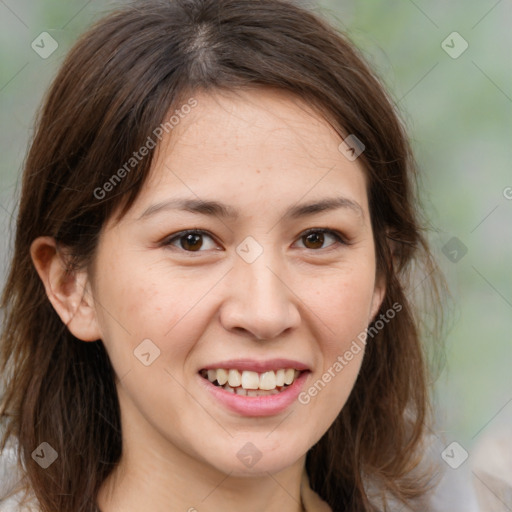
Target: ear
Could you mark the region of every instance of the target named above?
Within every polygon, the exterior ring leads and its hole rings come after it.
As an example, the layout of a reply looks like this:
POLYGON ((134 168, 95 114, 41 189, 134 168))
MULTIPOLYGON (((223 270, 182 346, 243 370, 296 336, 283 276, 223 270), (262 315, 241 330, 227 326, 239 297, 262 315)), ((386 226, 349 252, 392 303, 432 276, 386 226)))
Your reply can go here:
POLYGON ((31 244, 30 252, 33 263, 43 283, 48 297, 58 315, 74 336, 84 341, 95 341, 101 338, 99 327, 97 321, 95 306, 86 271, 67 272, 66 256, 58 246, 54 238, 45 236, 36 238, 31 244))
MULTIPOLYGON (((385 296, 386 288, 386 279, 383 272, 382 274, 376 276, 374 291, 373 293, 369 321, 370 324, 375 318, 381 306, 385 296)), ((397 243, 390 234, 390 229, 386 228, 386 243, 389 257, 394 267, 398 267, 398 245, 397 243)))
POLYGON ((386 287, 385 279, 383 275, 376 277, 375 284, 371 303, 370 314, 368 321, 369 324, 374 320, 376 315, 380 308, 384 299, 386 287))

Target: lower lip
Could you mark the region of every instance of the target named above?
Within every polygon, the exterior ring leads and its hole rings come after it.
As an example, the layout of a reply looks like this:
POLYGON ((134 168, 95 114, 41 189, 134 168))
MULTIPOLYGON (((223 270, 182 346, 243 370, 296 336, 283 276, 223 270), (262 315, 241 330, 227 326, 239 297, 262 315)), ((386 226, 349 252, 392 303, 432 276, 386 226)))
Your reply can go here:
POLYGON ((206 379, 199 375, 198 376, 204 386, 213 396, 217 400, 225 407, 234 412, 246 416, 269 416, 279 414, 288 408, 298 397, 310 371, 303 371, 297 379, 278 394, 254 397, 239 395, 225 391, 222 387, 216 386, 206 379))

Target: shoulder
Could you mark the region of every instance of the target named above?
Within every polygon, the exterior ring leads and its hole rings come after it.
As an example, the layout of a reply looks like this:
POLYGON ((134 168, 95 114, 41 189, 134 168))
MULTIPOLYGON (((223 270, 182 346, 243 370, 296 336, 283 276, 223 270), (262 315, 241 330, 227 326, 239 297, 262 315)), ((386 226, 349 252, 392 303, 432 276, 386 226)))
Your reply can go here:
POLYGON ((17 489, 21 481, 22 477, 18 464, 18 446, 16 441, 9 437, 4 448, 0 453, 0 512, 37 512, 38 508, 33 501, 29 503, 23 502, 25 495, 25 491, 17 489))

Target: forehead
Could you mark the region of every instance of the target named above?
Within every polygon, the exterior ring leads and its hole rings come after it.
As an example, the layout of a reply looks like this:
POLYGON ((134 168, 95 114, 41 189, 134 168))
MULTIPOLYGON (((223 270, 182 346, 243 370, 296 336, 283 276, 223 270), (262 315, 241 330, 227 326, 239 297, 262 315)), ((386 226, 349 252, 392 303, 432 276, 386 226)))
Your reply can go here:
MULTIPOLYGON (((256 162, 273 158, 277 154, 296 154, 298 159, 307 155, 309 160, 316 160, 320 161, 333 156, 333 145, 337 147, 340 137, 330 125, 309 105, 299 97, 285 91, 266 88, 244 90, 200 92, 193 96, 198 105, 187 114, 181 116, 178 122, 169 133, 164 136, 160 149, 170 153, 176 146, 180 146, 179 152, 185 155, 188 146, 195 146, 196 151, 190 151, 189 156, 201 157, 208 150, 208 155, 223 156, 227 158, 247 157, 252 156, 256 162), (266 151, 260 152, 263 147, 266 151)), ((179 104, 172 112, 181 110, 179 104)), ((339 152, 335 151, 335 157, 339 158, 339 152)))
POLYGON ((245 207, 262 205, 291 203, 341 195, 360 203, 363 210, 367 210, 365 170, 358 161, 350 161, 338 150, 342 138, 326 120, 300 98, 282 91, 260 89, 256 90, 202 92, 184 100, 184 106, 192 99, 197 102, 193 110, 175 105, 165 118, 175 117, 173 127, 164 137, 155 154, 150 175, 133 207, 133 215, 141 215, 149 204, 184 195, 196 200, 217 199, 242 211, 245 207))

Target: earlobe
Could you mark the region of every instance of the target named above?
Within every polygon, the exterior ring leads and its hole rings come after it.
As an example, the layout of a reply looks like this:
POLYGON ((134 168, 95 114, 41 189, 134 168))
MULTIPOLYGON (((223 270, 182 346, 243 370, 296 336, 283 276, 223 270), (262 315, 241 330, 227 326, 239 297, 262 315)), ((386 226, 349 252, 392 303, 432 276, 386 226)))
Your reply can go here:
POLYGON ((33 263, 44 286, 49 300, 62 321, 74 336, 84 341, 95 341, 101 338, 96 316, 95 305, 88 281, 86 271, 68 271, 64 252, 58 247, 54 237, 39 237, 32 242, 30 252, 33 263))
POLYGON ((375 318, 381 306, 385 296, 386 286, 385 280, 384 276, 379 276, 376 280, 372 300, 369 322, 367 323, 371 323, 375 318))

